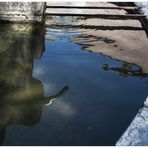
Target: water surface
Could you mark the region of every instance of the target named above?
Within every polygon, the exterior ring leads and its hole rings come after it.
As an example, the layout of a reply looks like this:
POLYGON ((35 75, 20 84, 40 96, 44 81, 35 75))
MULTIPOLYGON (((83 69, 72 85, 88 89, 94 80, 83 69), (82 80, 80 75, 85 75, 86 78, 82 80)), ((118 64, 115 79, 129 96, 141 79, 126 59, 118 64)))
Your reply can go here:
POLYGON ((0 74, 0 93, 1 97, 0 110, 0 116, 1 120, 0 125, 0 136, 2 145, 76 145, 114 145, 124 131, 142 106, 147 95, 148 85, 148 80, 147 75, 143 73, 141 68, 135 64, 131 64, 116 60, 98 53, 89 52, 89 47, 87 47, 74 41, 73 38, 85 37, 85 33, 75 31, 69 28, 59 27, 49 27, 46 28, 45 45, 45 52, 35 33, 33 32, 27 34, 25 33, 20 34, 10 31, 6 41, 4 38, 8 29, 8 28, 3 27, 0 38, 2 41, 5 48, 8 48, 2 52, 0 58, 1 63, 0 74), (44 103, 44 99, 49 96, 56 94, 65 86, 69 89, 61 96, 53 100, 52 104, 44 103), (29 41, 32 39, 33 43, 29 41))

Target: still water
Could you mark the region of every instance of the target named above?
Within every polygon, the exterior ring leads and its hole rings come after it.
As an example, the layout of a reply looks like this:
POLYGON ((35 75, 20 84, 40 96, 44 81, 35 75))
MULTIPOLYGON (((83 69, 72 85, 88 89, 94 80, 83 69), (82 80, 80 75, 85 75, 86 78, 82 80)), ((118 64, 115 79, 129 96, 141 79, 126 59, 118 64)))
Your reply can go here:
POLYGON ((148 85, 148 79, 146 74, 142 73, 142 69, 135 64, 131 64, 116 60, 98 53, 90 52, 88 45, 87 47, 74 41, 73 38, 85 37, 85 32, 78 32, 73 30, 72 28, 48 26, 46 29, 45 42, 39 29, 34 26, 33 30, 27 32, 24 29, 20 30, 21 26, 10 27, 9 25, 2 25, 0 29, 0 40, 1 44, 0 51, 0 121, 0 141, 1 145, 76 145, 114 145, 142 106, 147 95, 148 85), (56 100, 54 98, 56 94, 56 100))

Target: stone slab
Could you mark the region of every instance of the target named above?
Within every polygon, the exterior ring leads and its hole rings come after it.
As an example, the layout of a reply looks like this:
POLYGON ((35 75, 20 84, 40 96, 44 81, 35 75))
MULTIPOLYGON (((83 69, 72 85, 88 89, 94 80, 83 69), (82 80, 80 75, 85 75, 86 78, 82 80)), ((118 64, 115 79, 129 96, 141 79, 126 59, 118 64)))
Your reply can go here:
POLYGON ((43 18, 45 10, 45 3, 43 2, 0 2, 0 20, 18 22, 18 21, 23 22, 23 21, 25 22, 29 22, 33 21, 40 22, 44 19, 43 18))
POLYGON ((116 146, 148 146, 148 97, 147 97, 145 102, 144 103, 144 107, 141 109, 140 110, 130 125, 127 129, 123 134, 119 140, 117 141, 116 146))

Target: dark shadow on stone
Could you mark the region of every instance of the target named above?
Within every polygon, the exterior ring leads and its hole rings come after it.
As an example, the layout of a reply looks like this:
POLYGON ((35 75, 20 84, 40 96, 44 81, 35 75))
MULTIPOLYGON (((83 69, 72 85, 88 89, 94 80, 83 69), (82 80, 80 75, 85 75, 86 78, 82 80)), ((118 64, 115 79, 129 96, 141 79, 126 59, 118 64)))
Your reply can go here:
MULTIPOLYGON (((137 19, 139 20, 141 24, 143 29, 146 33, 146 34, 148 38, 148 21, 146 17, 141 18, 137 19)), ((119 6, 135 6, 137 5, 132 2, 111 2, 111 3, 116 5, 119 6)), ((141 8, 136 7, 138 8, 135 10, 126 10, 127 14, 140 14, 144 12, 141 12, 141 8)))
POLYGON ((72 27, 73 28, 83 29, 87 29, 102 30, 129 30, 134 31, 143 30, 143 28, 139 27, 125 26, 98 26, 84 25, 53 25, 55 26, 51 25, 50 26, 51 29, 53 27, 54 28, 58 27, 56 28, 61 27, 68 28, 68 29, 72 27))

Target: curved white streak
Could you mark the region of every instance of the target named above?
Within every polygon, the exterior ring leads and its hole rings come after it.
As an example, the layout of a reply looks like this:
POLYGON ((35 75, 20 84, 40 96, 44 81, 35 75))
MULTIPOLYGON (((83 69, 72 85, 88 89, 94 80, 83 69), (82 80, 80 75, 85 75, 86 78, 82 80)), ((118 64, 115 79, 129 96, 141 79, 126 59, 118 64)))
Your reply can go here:
POLYGON ((52 98, 48 104, 44 104, 48 106, 51 105, 56 98, 53 98, 53 100, 52 98))

